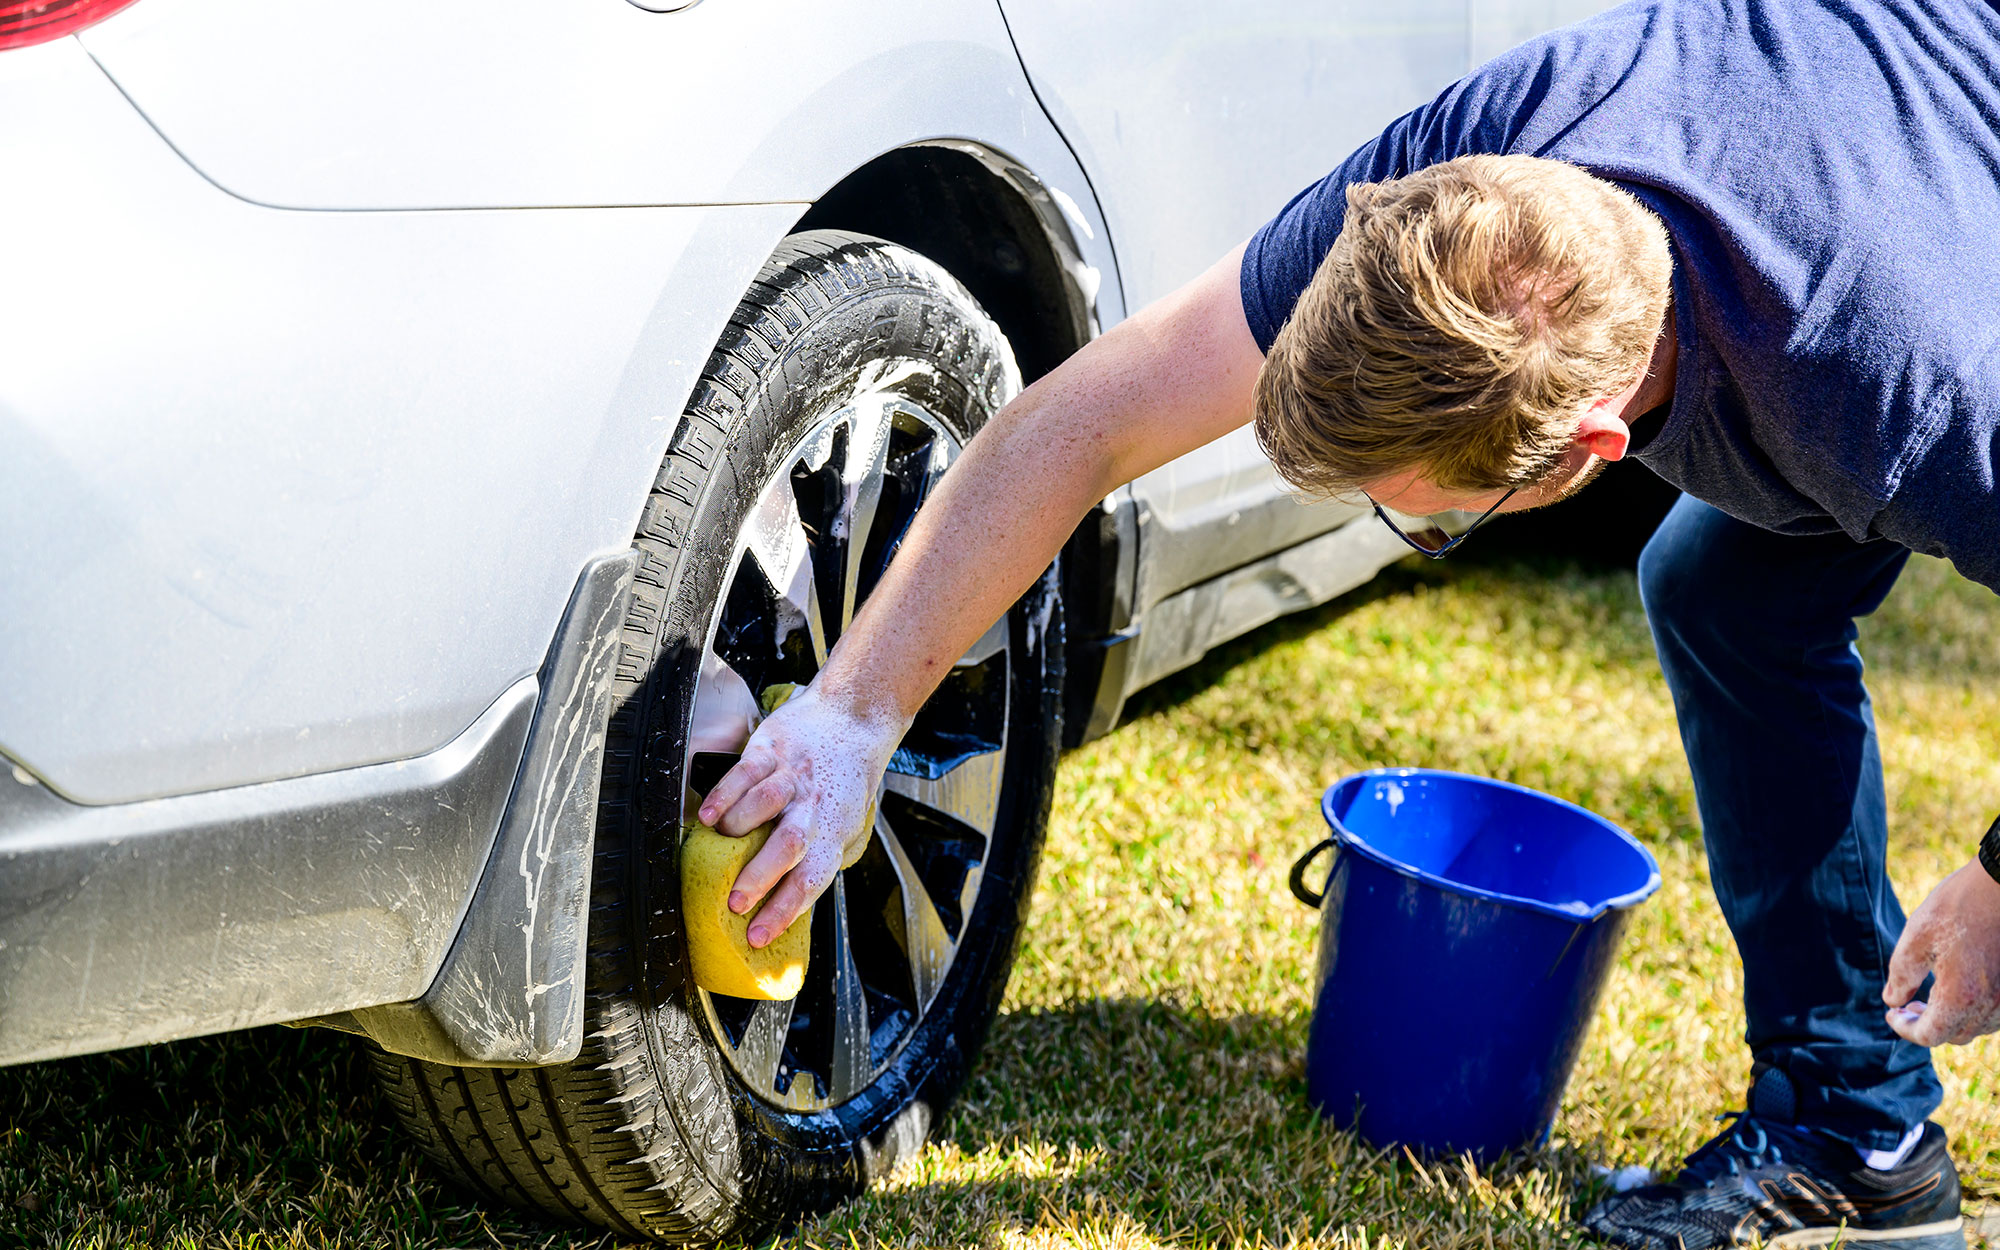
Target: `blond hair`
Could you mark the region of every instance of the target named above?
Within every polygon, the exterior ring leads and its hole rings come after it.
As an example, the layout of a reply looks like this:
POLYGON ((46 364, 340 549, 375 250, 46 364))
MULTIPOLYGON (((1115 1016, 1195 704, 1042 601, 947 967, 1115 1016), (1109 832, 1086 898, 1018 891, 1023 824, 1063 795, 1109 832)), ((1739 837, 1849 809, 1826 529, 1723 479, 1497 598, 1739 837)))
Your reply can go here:
POLYGON ((1432 165, 1400 179, 1348 186, 1345 225, 1270 350, 1256 385, 1256 435, 1284 479, 1313 494, 1342 494, 1399 472, 1417 469, 1442 490, 1479 491, 1526 485, 1556 468, 1589 401, 1618 393, 1640 377, 1664 324, 1672 266, 1663 225, 1628 193, 1569 164, 1533 157, 1479 155, 1432 165))

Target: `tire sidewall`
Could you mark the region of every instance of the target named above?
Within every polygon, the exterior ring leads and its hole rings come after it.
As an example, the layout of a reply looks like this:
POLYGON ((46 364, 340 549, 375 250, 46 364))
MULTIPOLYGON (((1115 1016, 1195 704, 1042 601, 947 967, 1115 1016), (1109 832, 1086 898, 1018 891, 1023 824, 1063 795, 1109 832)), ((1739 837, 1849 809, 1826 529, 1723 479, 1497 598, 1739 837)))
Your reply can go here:
POLYGON ((902 280, 870 286, 839 261, 804 275, 773 258, 759 284, 813 281, 832 299, 747 377, 738 361, 718 355, 677 440, 701 417, 727 432, 691 511, 661 625, 637 814, 649 851, 628 861, 631 914, 650 918, 640 942, 639 990, 650 1060, 661 1082, 677 1084, 668 1098, 685 1139, 703 1144, 700 1166, 750 1223, 767 1226, 844 1200, 920 1146, 961 1085, 1004 992, 1046 824, 1060 734, 1061 618, 1053 574, 1041 578, 1009 612, 1009 752, 980 888, 947 978, 903 1048, 862 1094, 816 1114, 784 1111, 750 1093, 716 1048, 690 977, 680 915, 678 849, 688 725, 700 659, 732 576, 735 536, 766 482, 786 468, 804 434, 862 389, 902 396, 921 406, 964 444, 1019 386, 1001 333, 958 283, 929 261, 882 241, 815 231, 797 243, 836 242, 842 253, 865 247, 888 259, 902 280))

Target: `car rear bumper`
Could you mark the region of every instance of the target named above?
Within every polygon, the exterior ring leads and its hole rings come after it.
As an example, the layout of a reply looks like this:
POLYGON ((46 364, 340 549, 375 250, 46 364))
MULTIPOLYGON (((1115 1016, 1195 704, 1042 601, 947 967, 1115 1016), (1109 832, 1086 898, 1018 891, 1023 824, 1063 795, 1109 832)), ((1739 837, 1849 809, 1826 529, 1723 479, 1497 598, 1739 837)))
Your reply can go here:
POLYGON ((70 804, 20 771, 0 779, 0 1063, 37 1060, 296 1019, 422 995, 440 968, 492 846, 538 699, 537 680, 523 678, 448 745, 415 759, 180 797, 104 806, 70 804))
POLYGON ((612 679, 636 555, 629 550, 586 565, 544 666, 509 690, 448 745, 414 759, 180 797, 95 807, 66 802, 19 768, 0 778, 0 1064, 37 1060, 280 1022, 360 1012, 357 1029, 402 1052, 445 1062, 510 1065, 570 1059, 579 1047, 592 833, 612 679))

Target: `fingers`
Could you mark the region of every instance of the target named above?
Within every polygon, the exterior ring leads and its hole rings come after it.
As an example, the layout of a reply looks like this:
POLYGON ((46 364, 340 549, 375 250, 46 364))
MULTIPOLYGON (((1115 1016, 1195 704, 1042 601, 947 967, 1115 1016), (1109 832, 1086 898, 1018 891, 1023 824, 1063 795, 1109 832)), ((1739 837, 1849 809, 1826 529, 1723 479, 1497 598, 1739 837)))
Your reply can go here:
POLYGON ((789 773, 779 770, 767 776, 749 789, 726 812, 722 813, 714 827, 729 836, 741 836, 768 823, 782 814, 798 795, 797 785, 789 773))
POLYGON ((776 938, 800 918, 831 882, 836 870, 838 857, 815 853, 804 860, 781 880, 752 920, 746 937, 753 948, 760 948, 776 938))
POLYGON ((1890 1008, 1885 1017, 1892 1031, 1904 1039, 1926 1047, 1936 1044, 1930 1037, 1935 1024, 1926 1022, 1928 1003, 1923 1000, 1911 1000, 1902 1006, 1890 1008))
POLYGON ((774 752, 753 744, 704 798, 698 813, 702 823, 714 828, 719 818, 730 811, 742 797, 776 771, 779 762, 774 752))
MULTIPOLYGON (((763 948, 791 927, 827 888, 837 871, 853 865, 871 842, 875 803, 868 801, 859 824, 842 815, 843 805, 816 794, 798 793, 770 837, 738 875, 727 905, 739 916, 758 908, 745 934, 752 948, 763 948), (847 838, 836 837, 831 830, 850 829, 847 838)), ((759 792, 778 777, 753 787, 724 819, 723 830, 741 814, 761 811, 759 792)))
POLYGON ((1896 1008, 1911 1001, 1932 969, 1933 960, 1927 911, 1927 907, 1920 909, 1905 928, 1892 955, 1882 996, 1886 1006, 1896 1008))
POLYGON ((1926 1047, 1938 1044, 1936 1034, 1940 1022, 1939 1015, 1929 1012, 1929 1003, 1915 997, 1933 966, 1927 906, 1920 909, 1905 928, 1892 955, 1882 996, 1890 1008, 1885 1017, 1892 1031, 1904 1039, 1926 1047))
MULTIPOLYGON (((747 914, 780 879, 803 859, 809 844, 807 821, 795 814, 784 820, 740 872, 728 900, 729 910, 738 915, 747 914)), ((761 946, 766 943, 752 940, 752 946, 761 946)), ((781 926, 771 936, 783 931, 781 926)))
POLYGON ((1926 1047, 1966 1044, 2000 1027, 2000 1008, 1996 1008, 1991 987, 1967 984, 1964 979, 1942 970, 1929 1000, 1914 1000, 1899 1008, 1893 1008, 1885 1014, 1890 1028, 1904 1039, 1926 1047))
POLYGON ((1972 1040, 1980 1032, 1973 1012, 1965 1005, 1943 1002, 1935 994, 1928 1003, 1920 1000, 1888 1013, 1891 1029, 1907 1040, 1925 1047, 1959 1044, 1972 1040))

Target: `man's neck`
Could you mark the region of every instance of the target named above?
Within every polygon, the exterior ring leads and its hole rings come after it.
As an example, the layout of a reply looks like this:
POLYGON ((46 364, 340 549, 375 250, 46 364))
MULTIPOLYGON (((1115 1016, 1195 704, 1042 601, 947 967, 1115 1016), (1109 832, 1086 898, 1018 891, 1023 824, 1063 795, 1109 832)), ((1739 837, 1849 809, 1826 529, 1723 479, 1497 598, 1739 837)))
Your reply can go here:
POLYGON ((1648 367, 1648 372, 1635 395, 1631 408, 1635 413, 1644 413, 1665 405, 1672 399, 1678 356, 1678 347, 1673 306, 1670 302, 1666 311, 1663 329, 1656 342, 1648 367))
POLYGON ((1663 330, 1656 341, 1646 375, 1625 409, 1625 420, 1631 431, 1635 443, 1644 443, 1663 421, 1673 395, 1678 356, 1678 346, 1673 308, 1670 302, 1665 316, 1663 330))

